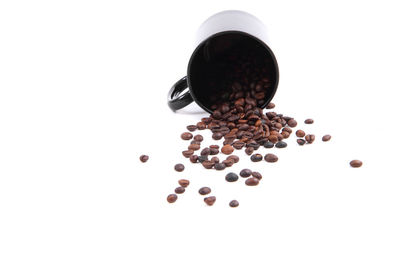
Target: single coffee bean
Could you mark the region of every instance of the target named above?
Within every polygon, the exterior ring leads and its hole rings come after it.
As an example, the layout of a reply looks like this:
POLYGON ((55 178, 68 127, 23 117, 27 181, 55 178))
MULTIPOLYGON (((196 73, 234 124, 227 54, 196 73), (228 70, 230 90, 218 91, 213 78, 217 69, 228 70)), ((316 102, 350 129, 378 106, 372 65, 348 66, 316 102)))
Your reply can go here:
POLYGON ((266 109, 271 109, 275 108, 275 104, 271 102, 266 106, 266 109))
POLYGON ((180 164, 176 164, 174 168, 177 172, 181 172, 185 169, 184 165, 179 163, 180 164))
POLYGON ((249 186, 255 186, 259 184, 259 180, 256 178, 253 177, 246 179, 245 184, 249 186))
POLYGON ((213 119, 209 117, 205 117, 200 120, 206 124, 209 124, 212 120, 213 119))
POLYGON ((309 134, 305 136, 305 141, 306 139, 307 143, 312 144, 313 143, 315 139, 315 135, 311 134, 309 134))
POLYGON ((215 132, 217 133, 213 133, 212 138, 215 140, 220 140, 223 136, 224 135, 220 132, 215 132))
POLYGON ((264 147, 267 148, 273 148, 274 147, 274 143, 273 143, 269 141, 268 141, 264 143, 264 147))
POLYGON ((240 171, 240 176, 244 178, 251 176, 252 172, 250 169, 244 169, 240 171))
POLYGON ((270 135, 268 138, 269 141, 275 144, 276 143, 280 140, 279 139, 277 135, 270 135))
POLYGON ((331 139, 331 135, 325 135, 322 137, 322 141, 326 142, 330 140, 331 139))
POLYGON ((238 207, 239 206, 239 202, 236 200, 232 200, 231 202, 230 200, 229 206, 233 208, 238 207))
POLYGON ((208 187, 204 187, 200 188, 198 192, 199 192, 200 195, 206 195, 210 193, 211 191, 212 190, 208 187))
POLYGON ((250 155, 254 152, 254 148, 252 147, 248 147, 245 149, 245 153, 248 155, 250 155))
POLYGON ((186 158, 189 158, 192 154, 193 156, 194 151, 192 150, 184 150, 186 151, 182 151, 183 156, 186 158))
POLYGON ((197 128, 197 126, 195 125, 189 125, 186 127, 188 131, 192 132, 196 130, 197 128))
POLYGON ((262 178, 262 175, 258 172, 252 172, 252 174, 251 174, 253 177, 258 179, 259 180, 263 179, 262 178))
POLYGON ((230 159, 228 160, 226 160, 222 161, 223 165, 224 163, 226 167, 230 167, 234 164, 234 160, 230 159))
POLYGON ((290 127, 293 128, 297 126, 297 121, 293 119, 291 119, 287 122, 290 127))
POLYGON ((194 138, 195 141, 202 142, 203 140, 203 136, 201 135, 195 135, 194 138))
POLYGON ((204 198, 204 202, 209 206, 211 206, 215 203, 216 199, 216 198, 215 196, 212 196, 204 198))
POLYGON ((283 141, 280 141, 276 143, 275 146, 275 147, 279 148, 283 148, 287 147, 287 143, 283 141))
POLYGON ((219 163, 219 161, 220 161, 218 157, 215 156, 211 158, 211 161, 214 163, 219 163))
POLYGON ((202 162, 203 167, 207 169, 211 169, 214 165, 214 163, 212 161, 208 160, 202 162))
POLYGON ((257 154, 253 154, 250 159, 252 160, 250 161, 257 162, 258 162, 262 160, 263 158, 264 157, 260 154, 256 153, 257 154))
POLYGON ((198 130, 202 130, 206 129, 206 124, 203 122, 198 122, 196 125, 198 130))
POLYGON ((198 157, 198 160, 201 164, 202 163, 207 160, 208 160, 208 156, 206 155, 202 155, 198 157))
POLYGON ((282 131, 281 134, 285 140, 286 139, 289 138, 290 134, 290 133, 286 131, 282 131))
POLYGON ((185 187, 187 187, 190 183, 190 181, 186 179, 180 179, 178 182, 180 186, 185 187))
POLYGON ((211 151, 210 152, 210 148, 207 147, 203 149, 200 154, 203 156, 207 156, 210 155, 211 151))
POLYGON ((145 155, 141 155, 139 159, 140 159, 140 161, 144 163, 148 161, 149 157, 150 156, 145 155))
POLYGON ((362 166, 363 162, 362 164, 362 161, 358 160, 353 160, 350 162, 350 166, 354 168, 358 168, 362 166))
POLYGON ((303 145, 307 142, 303 139, 297 139, 297 143, 302 146, 303 145))
POLYGON ((215 163, 214 169, 215 168, 217 170, 223 170, 227 167, 226 166, 224 163, 215 163))
POLYGON ((185 192, 185 188, 183 187, 179 187, 175 188, 175 193, 177 194, 181 194, 185 192))
POLYGON ((227 160, 233 160, 235 164, 236 163, 239 162, 239 157, 235 155, 231 155, 227 157, 227 160))
POLYGON ((286 127, 281 130, 284 131, 285 131, 289 133, 290 135, 292 133, 292 129, 290 128, 286 127))
POLYGON ((228 173, 225 177, 225 180, 229 182, 233 182, 237 181, 239 177, 238 176, 238 175, 232 172, 228 173))
POLYGON ((201 142, 193 140, 190 142, 190 144, 194 144, 201 145, 201 142))
POLYGON ((210 155, 217 155, 219 152, 219 150, 215 148, 210 148, 210 155))
POLYGON ((199 159, 198 155, 191 155, 189 158, 189 160, 193 163, 197 163, 198 161, 198 157, 199 159))
POLYGON ((313 124, 314 122, 314 120, 312 119, 307 119, 303 122, 306 124, 313 124))
POLYGON ((174 203, 177 199, 178 198, 176 194, 171 194, 167 196, 167 201, 170 203, 174 203))
POLYGON ((305 132, 302 130, 297 130, 296 132, 296 136, 299 137, 304 137, 305 136, 305 132))
POLYGON ((219 151, 219 145, 210 145, 209 148, 212 149, 218 149, 219 151))
POLYGON ((188 140, 192 139, 193 135, 189 132, 185 132, 181 134, 181 138, 184 140, 188 140))
POLYGON ((227 155, 231 154, 234 150, 234 149, 231 145, 227 144, 228 145, 224 145, 221 150, 222 153, 227 155))
POLYGON ((271 153, 267 153, 269 154, 266 154, 264 158, 265 160, 266 161, 270 163, 273 163, 278 161, 278 157, 275 155, 271 153))
POLYGON ((200 149, 200 145, 198 144, 191 144, 188 146, 188 150, 191 150, 196 151, 200 149))
POLYGON ((240 141, 237 141, 233 143, 232 146, 236 149, 240 150, 241 149, 245 146, 245 143, 240 141))

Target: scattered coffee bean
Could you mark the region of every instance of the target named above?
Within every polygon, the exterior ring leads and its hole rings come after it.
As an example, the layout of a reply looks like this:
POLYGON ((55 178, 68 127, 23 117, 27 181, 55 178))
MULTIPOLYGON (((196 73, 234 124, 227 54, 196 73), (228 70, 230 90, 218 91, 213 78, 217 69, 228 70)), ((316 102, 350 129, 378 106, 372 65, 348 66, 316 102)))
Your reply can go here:
POLYGON ((210 148, 210 155, 217 155, 219 152, 219 150, 215 148, 210 148))
POLYGON ((181 194, 185 192, 185 188, 181 186, 182 187, 179 187, 175 188, 175 193, 177 194, 181 194))
POLYGON ((215 203, 216 199, 216 198, 215 196, 212 196, 204 198, 204 202, 209 206, 211 206, 215 203))
POLYGON ((192 138, 196 141, 201 142, 203 141, 203 136, 201 135, 196 135, 192 138))
POLYGON ((234 149, 231 145, 227 144, 228 145, 224 145, 221 150, 222 153, 227 155, 231 154, 234 150, 234 149))
POLYGON ((304 137, 305 136, 305 132, 302 130, 297 130, 296 132, 296 136, 299 137, 304 137))
POLYGON ((231 202, 230 200, 229 206, 233 208, 238 207, 239 206, 239 202, 236 200, 232 200, 231 202))
POLYGON ((185 132, 181 134, 181 138, 184 140, 188 140, 192 139, 193 135, 189 132, 185 132))
POLYGON ((214 169, 215 168, 217 170, 223 170, 227 167, 226 166, 224 163, 215 163, 214 169))
POLYGON ((268 141, 264 143, 264 147, 267 148, 273 148, 274 147, 274 143, 273 143, 269 141, 268 141))
POLYGON ((220 140, 223 136, 224 135, 220 132, 215 132, 217 133, 213 133, 212 138, 215 140, 220 140))
POLYGON ((179 163, 180 164, 176 164, 174 167, 174 168, 177 172, 181 172, 185 169, 184 165, 179 163))
POLYGON ((235 155, 231 155, 227 157, 227 160, 233 160, 235 164, 236 163, 239 162, 239 157, 235 155))
POLYGON ((198 144, 191 144, 188 146, 188 150, 191 150, 196 151, 200 149, 200 145, 198 144))
POLYGON ((204 187, 200 188, 198 192, 199 192, 200 195, 206 195, 210 193, 211 191, 212 190, 208 187, 204 187))
POLYGON ((259 179, 252 177, 247 179, 246 178, 245 184, 249 186, 255 186, 259 184, 259 179))
POLYGON ((222 161, 223 165, 224 163, 226 167, 230 167, 234 164, 234 160, 230 159, 228 160, 226 160, 222 161))
POLYGON ((215 149, 219 150, 219 145, 210 145, 209 148, 211 149, 215 149))
POLYGON ((210 148, 207 147, 203 149, 200 153, 202 156, 206 156, 210 155, 211 151, 210 148))
POLYGON ((290 127, 293 128, 297 126, 297 121, 293 119, 291 119, 287 122, 290 127))
POLYGON ((245 149, 245 153, 248 155, 250 155, 254 152, 254 148, 252 147, 248 147, 245 149))
POLYGON ((258 172, 252 172, 252 174, 251 174, 253 177, 258 179, 259 180, 263 179, 262 178, 262 175, 258 172))
POLYGON ((211 161, 214 163, 219 163, 220 161, 218 157, 215 156, 211 158, 211 161))
POLYGON ((176 194, 171 194, 167 196, 167 200, 169 203, 173 203, 176 202, 177 198, 178 198, 176 194))
POLYGON ((252 172, 250 169, 243 169, 242 171, 241 169, 240 176, 244 178, 251 176, 252 172))
POLYGON ((149 157, 150 156, 145 155, 141 155, 139 159, 140 159, 140 161, 144 163, 148 161, 149 157))
POLYGON ((239 177, 238 176, 238 175, 232 172, 228 173, 225 177, 225 180, 229 182, 233 182, 237 181, 239 177))
POLYGON ((190 144, 194 144, 201 145, 201 142, 193 140, 190 142, 190 144))
POLYGON ((192 150, 184 150, 186 151, 182 151, 183 156, 186 158, 189 158, 192 154, 193 156, 194 151, 192 150))
POLYGON ((287 147, 287 143, 283 141, 280 141, 276 143, 275 146, 277 148, 283 148, 287 147))
POLYGON ((297 139, 297 143, 302 146, 303 145, 307 142, 303 139, 297 139))
POLYGON ((266 109, 271 109, 275 108, 275 104, 271 102, 266 106, 266 109))
POLYGON ((202 155, 198 157, 198 160, 200 163, 204 163, 203 162, 208 160, 208 156, 206 155, 202 155))
POLYGON ((198 158, 200 158, 196 155, 191 155, 189 158, 189 160, 193 163, 197 163, 198 162, 198 158))
POLYGON ((353 160, 350 162, 350 166, 354 168, 358 168, 362 166, 363 162, 362 164, 362 161, 358 160, 353 160))
POLYGON ((178 182, 180 186, 185 187, 187 187, 190 183, 190 181, 186 179, 180 179, 178 182))
POLYGON ((188 131, 192 132, 196 130, 197 128, 197 126, 195 125, 189 125, 186 127, 188 131))
POLYGON ((215 164, 213 164, 215 163, 209 160, 205 160, 207 161, 203 161, 202 164, 204 168, 209 169, 213 168, 215 164))
POLYGON ((267 153, 269 154, 266 154, 264 158, 265 160, 266 161, 270 163, 273 163, 278 161, 278 157, 275 155, 271 153, 267 153))
POLYGON ((331 139, 331 135, 325 135, 322 137, 322 141, 326 142, 330 140, 331 139))
POLYGON ((314 120, 312 119, 306 119, 304 123, 307 124, 313 124, 314 122, 314 120))
POLYGON ((260 154, 256 153, 257 154, 253 154, 250 159, 252 160, 250 161, 257 162, 258 162, 262 160, 263 158, 264 157, 260 154))
POLYGON ((305 139, 307 143, 311 144, 313 143, 315 139, 315 135, 311 134, 309 134, 305 136, 305 139))
POLYGON ((202 130, 206 129, 206 124, 203 122, 198 122, 196 125, 198 130, 202 130))

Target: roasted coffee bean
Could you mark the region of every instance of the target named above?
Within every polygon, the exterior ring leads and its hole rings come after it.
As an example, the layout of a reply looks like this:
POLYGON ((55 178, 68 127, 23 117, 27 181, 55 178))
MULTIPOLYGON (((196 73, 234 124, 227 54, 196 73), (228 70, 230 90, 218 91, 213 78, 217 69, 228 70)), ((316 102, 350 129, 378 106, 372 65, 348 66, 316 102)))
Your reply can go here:
POLYGON ((290 133, 286 131, 282 131, 281 134, 285 140, 286 139, 289 138, 290 134, 290 133))
POLYGON ((167 201, 170 203, 174 203, 177 199, 178 198, 176 194, 171 194, 167 196, 167 201))
POLYGON ((314 120, 312 119, 307 119, 303 122, 306 124, 313 124, 314 122, 314 120))
POLYGON ((190 183, 190 181, 186 179, 180 179, 178 182, 180 186, 185 187, 187 187, 190 183))
POLYGON ((237 200, 233 200, 229 202, 229 206, 233 208, 238 207, 239 206, 239 202, 237 200))
POLYGON ((350 166, 354 168, 358 168, 362 166, 363 162, 362 164, 362 161, 358 160, 353 160, 350 162, 350 166))
POLYGON ((302 146, 303 145, 307 142, 303 139, 297 139, 297 143, 302 146))
POLYGON ((219 149, 219 145, 210 145, 209 148, 212 149, 219 149))
POLYGON ((203 122, 198 122, 196 125, 198 130, 202 130, 206 129, 206 124, 203 122))
POLYGON ((245 143, 240 141, 237 141, 233 143, 232 146, 236 149, 240 150, 241 149, 245 146, 245 143))
POLYGON ((228 155, 232 153, 234 150, 234 149, 231 145, 227 144, 228 145, 224 145, 221 149, 221 152, 224 154, 228 155))
POLYGON ((252 172, 250 169, 243 169, 242 171, 241 169, 240 176, 245 178, 251 176, 252 172))
POLYGON ((224 163, 215 163, 214 169, 215 168, 217 170, 223 170, 227 167, 226 166, 224 163))
POLYGON ((278 161, 278 157, 275 154, 269 153, 267 154, 266 154, 264 158, 265 160, 266 161, 270 163, 273 163, 278 161))
POLYGON ((331 135, 325 135, 322 137, 322 141, 326 142, 330 140, 331 139, 331 135))
POLYGON ((204 187, 200 188, 198 192, 199 192, 200 195, 206 195, 210 193, 211 191, 212 190, 208 187, 204 187))
POLYGON ((189 132, 185 132, 181 134, 181 138, 184 140, 188 140, 192 139, 193 135, 189 132))
POLYGON ((215 148, 210 148, 210 155, 217 155, 219 152, 219 150, 215 148))
POLYGON ((239 162, 239 157, 235 155, 231 155, 227 157, 227 160, 233 160, 235 164, 236 163, 239 162))
POLYGON ((210 148, 207 147, 205 148, 201 151, 201 155, 203 156, 207 156, 210 155, 211 152, 210 148))
POLYGON ((202 163, 207 160, 208 160, 208 156, 206 155, 202 155, 198 157, 198 160, 201 164, 202 163))
POLYGON ((215 203, 216 199, 216 198, 215 196, 212 196, 204 198, 204 202, 209 206, 211 206, 215 203))
POLYGON ((297 126, 297 121, 293 119, 291 119, 287 122, 290 127, 293 128, 297 126))
POLYGON ((266 109, 271 109, 275 108, 275 104, 271 102, 266 106, 266 109))
POLYGON ((287 132, 290 134, 292 133, 292 129, 287 127, 286 127, 281 130, 287 132))
POLYGON ((182 155, 186 158, 189 158, 192 154, 193 156, 194 151, 192 150, 184 150, 186 151, 182 151, 182 155))
POLYGON ((197 163, 199 158, 198 155, 191 155, 189 158, 192 163, 197 163))
POLYGON ((213 119, 209 117, 205 117, 200 120, 206 124, 209 124, 212 120, 213 119))
POLYGON ((304 137, 305 136, 305 132, 302 130, 297 130, 296 132, 296 136, 299 137, 304 137))
POLYGON ((213 162, 209 160, 205 160, 207 161, 203 161, 202 164, 204 168, 209 169, 213 168, 214 166, 214 162, 213 162))
POLYGON ((203 136, 201 135, 196 135, 192 138, 196 141, 201 142, 203 141, 203 136))
POLYGON ((264 157, 260 154, 253 154, 251 157, 251 161, 256 162, 258 162, 262 160, 263 158, 264 157))
POLYGON ((229 182, 233 182, 237 181, 239 177, 238 176, 238 175, 232 172, 228 173, 225 177, 225 180, 229 182))
POLYGON ((305 139, 307 143, 311 144, 313 143, 315 139, 315 135, 311 134, 309 134, 305 136, 305 139))
POLYGON ((195 125, 189 125, 186 127, 188 131, 192 132, 196 130, 197 128, 197 126, 195 125))
POLYGON ((280 140, 279 139, 277 135, 270 135, 268 138, 269 141, 275 144, 276 143, 280 140))
POLYGON ((275 146, 277 148, 283 148, 287 147, 287 143, 282 141, 280 141, 276 143, 275 146))
POLYGON ((148 161, 149 157, 150 156, 145 155, 141 155, 139 159, 140 159, 140 161, 144 163, 148 161))
POLYGON ((210 160, 214 163, 219 163, 220 159, 219 161, 219 158, 214 156, 214 158, 213 156, 210 160))
POLYGON ((217 132, 212 134, 212 138, 215 140, 220 140, 223 136, 224 135, 220 132, 217 132))
POLYGON ((258 179, 259 180, 263 179, 262 178, 262 175, 258 172, 252 172, 252 174, 251 174, 253 177, 258 179))
POLYGON ((254 152, 254 148, 252 147, 248 147, 245 149, 245 153, 248 155, 250 155, 254 152))
POLYGON ((200 145, 198 144, 190 144, 188 147, 189 151, 190 150, 196 151, 200 149, 200 145))
POLYGON ((267 148, 273 148, 274 147, 274 143, 273 143, 269 141, 268 141, 264 143, 264 147, 267 148))
POLYGON ((201 145, 201 142, 193 140, 190 142, 190 144, 194 144, 201 145))
POLYGON ((179 163, 180 164, 176 164, 174 167, 174 168, 177 172, 181 172, 185 169, 184 165, 179 163))
POLYGON ((181 194, 185 192, 185 188, 183 187, 179 187, 175 188, 175 193, 177 194, 181 194))
POLYGON ((226 167, 231 167, 234 163, 235 162, 231 159, 227 160, 222 161, 223 165, 224 163, 226 167))
POLYGON ((255 186, 259 184, 259 180, 256 178, 253 177, 246 179, 245 184, 249 186, 255 186))
POLYGON ((222 117, 222 113, 218 110, 215 110, 212 115, 214 117, 212 118, 219 119, 222 117))

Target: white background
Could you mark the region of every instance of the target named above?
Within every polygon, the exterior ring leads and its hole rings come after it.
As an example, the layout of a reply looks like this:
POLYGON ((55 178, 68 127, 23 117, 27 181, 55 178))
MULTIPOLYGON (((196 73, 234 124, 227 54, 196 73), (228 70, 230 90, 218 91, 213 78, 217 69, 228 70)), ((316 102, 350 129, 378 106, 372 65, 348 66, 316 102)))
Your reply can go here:
POLYGON ((399 151, 399 70, 400 64, 399 9, 393 1, 159 1, 69 1, 0 1, 0 266, 329 266, 400 266, 399 151), (190 163, 180 155, 188 143, 178 137, 188 126, 207 114, 171 113, 166 104, 166 94, 171 85, 185 74, 187 62, 192 52, 196 29, 212 14, 227 9, 240 9, 256 15, 267 25, 270 43, 279 63, 281 78, 277 94, 273 101, 277 106, 276 111, 297 118, 300 128, 318 137, 314 145, 298 147, 292 135, 287 149, 274 151, 280 158, 277 164, 251 163, 248 157, 241 157, 241 163, 230 169, 237 172, 245 166, 260 172, 265 176, 258 187, 246 187, 242 178, 235 184, 223 181, 226 171, 215 172, 190 163), (164 198, 175 189, 179 178, 188 178, 192 183, 175 204, 168 204, 164 198), (217 200, 213 207, 207 207, 197 191, 200 186, 210 186, 217 200), (351 169, 348 162, 358 158, 365 163, 361 169, 351 169), (172 167, 179 162, 185 163, 187 168, 183 173, 176 173, 172 167), (327 132, 333 136, 330 143, 321 143, 320 137, 327 132), (148 163, 142 165, 137 158, 143 153, 150 155, 148 163), (231 199, 240 200, 240 207, 233 209, 227 206, 231 199), (302 122, 310 116, 316 123, 307 127, 302 122))

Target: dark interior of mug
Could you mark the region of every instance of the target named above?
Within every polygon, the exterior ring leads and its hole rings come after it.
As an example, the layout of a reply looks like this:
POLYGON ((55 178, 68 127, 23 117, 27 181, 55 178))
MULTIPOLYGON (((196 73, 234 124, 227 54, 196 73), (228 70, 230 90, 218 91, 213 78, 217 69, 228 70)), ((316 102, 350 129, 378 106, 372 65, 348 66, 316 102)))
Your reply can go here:
POLYGON ((247 33, 234 31, 217 33, 212 36, 199 45, 193 53, 188 65, 188 81, 192 96, 199 105, 208 112, 212 112, 216 105, 231 100, 234 89, 239 87, 248 94, 254 94, 258 92, 257 103, 259 107, 263 108, 270 102, 274 95, 278 84, 278 68, 276 60, 270 48, 263 42, 247 33))

